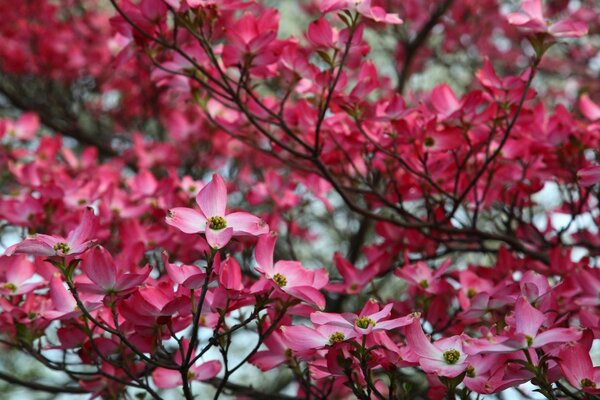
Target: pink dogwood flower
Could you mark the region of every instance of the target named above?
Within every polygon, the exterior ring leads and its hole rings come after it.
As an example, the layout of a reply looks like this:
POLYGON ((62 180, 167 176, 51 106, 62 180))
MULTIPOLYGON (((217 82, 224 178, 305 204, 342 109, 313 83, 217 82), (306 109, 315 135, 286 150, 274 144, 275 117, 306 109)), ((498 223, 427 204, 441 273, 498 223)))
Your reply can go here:
POLYGON ((587 393, 600 394, 600 367, 594 367, 589 352, 591 345, 592 335, 586 335, 586 339, 579 343, 573 343, 565 345, 559 353, 559 364, 564 376, 573 387, 587 393))
POLYGON ((397 16, 398 14, 387 13, 382 7, 371 5, 371 0, 322 0, 320 5, 321 12, 326 13, 342 9, 355 10, 364 17, 373 21, 388 24, 402 24, 403 20, 397 16))
POLYGON ((273 257, 276 239, 276 234, 272 231, 270 234, 261 236, 258 241, 255 252, 255 256, 257 263, 256 270, 264 275, 267 280, 271 282, 271 286, 299 299, 323 309, 325 306, 325 299, 323 295, 319 290, 323 288, 328 282, 328 274, 324 269, 310 270, 304 268, 300 262, 281 260, 275 263, 273 261, 273 257))
POLYGON ((125 272, 116 266, 114 259, 108 251, 100 246, 96 246, 83 256, 81 267, 84 273, 92 283, 81 283, 77 285, 80 290, 91 293, 108 295, 113 296, 123 296, 131 293, 140 285, 144 282, 151 272, 151 268, 145 268, 141 274, 125 272))
POLYGON ((376 302, 371 300, 366 303, 359 315, 352 313, 346 313, 340 314, 334 313, 316 312, 311 314, 310 318, 312 323, 316 325, 329 325, 354 329, 357 335, 367 335, 374 331, 389 330, 408 325, 413 322, 415 316, 411 315, 393 319, 387 319, 391 313, 394 304, 387 304, 379 311, 379 306, 376 302))
POLYGON ((45 282, 28 282, 35 274, 34 264, 29 261, 25 255, 19 255, 21 256, 7 257, 0 257, 0 295, 7 295, 12 296, 24 294, 30 292, 43 285, 45 282))
POLYGON ((449 378, 453 378, 459 375, 465 371, 468 365, 466 361, 467 357, 462 348, 462 339, 458 336, 454 336, 441 339, 433 343, 426 337, 420 323, 419 318, 414 318, 413 322, 406 328, 406 338, 408 346, 413 352, 419 356, 419 364, 425 372, 430 373, 449 378))
POLYGON ((251 214, 244 212, 226 213, 227 199, 227 190, 224 180, 218 174, 214 174, 212 180, 195 197, 200 210, 183 207, 177 207, 169 210, 166 220, 167 224, 175 227, 186 233, 204 233, 210 246, 215 249, 219 249, 225 246, 233 236, 261 236, 269 231, 268 225, 261 219, 251 214))
POLYGON ((543 13, 541 0, 526 0, 520 4, 523 12, 511 13, 507 15, 508 22, 513 25, 524 28, 536 33, 548 34, 554 37, 580 37, 586 34, 588 29, 584 23, 567 19, 552 23, 545 19, 543 13))
MULTIPOLYGON (((158 388, 163 389, 173 388, 182 385, 182 380, 181 371, 177 369, 169 369, 160 367, 153 370, 152 377, 154 382, 158 388)), ((188 371, 188 379, 191 381, 204 381, 215 377, 221 371, 221 363, 217 360, 212 360, 200 364, 191 366, 188 371)), ((182 364, 182 351, 177 351, 174 362, 180 365, 182 364)), ((186 353, 189 346, 189 341, 185 340, 183 342, 183 352, 186 353)), ((192 359, 195 355, 195 352, 192 353, 192 359)))
POLYGON ((324 325, 313 328, 303 325, 296 325, 294 326, 282 326, 281 331, 286 344, 291 350, 302 352, 321 349, 356 337, 356 334, 352 328, 343 327, 331 325, 324 325))
POLYGON ((368 264, 364 269, 359 269, 347 260, 337 251, 334 255, 334 263, 339 273, 343 279, 343 283, 337 282, 329 283, 325 289, 331 292, 336 293, 356 294, 360 293, 365 286, 376 276, 379 270, 379 266, 376 262, 368 264))
POLYGON ((36 256, 63 256, 81 254, 94 245, 95 240, 89 240, 96 228, 96 220, 92 208, 86 208, 79 224, 74 230, 70 231, 66 238, 58 236, 42 234, 37 234, 32 237, 10 247, 6 250, 5 255, 22 254, 26 254, 36 256))

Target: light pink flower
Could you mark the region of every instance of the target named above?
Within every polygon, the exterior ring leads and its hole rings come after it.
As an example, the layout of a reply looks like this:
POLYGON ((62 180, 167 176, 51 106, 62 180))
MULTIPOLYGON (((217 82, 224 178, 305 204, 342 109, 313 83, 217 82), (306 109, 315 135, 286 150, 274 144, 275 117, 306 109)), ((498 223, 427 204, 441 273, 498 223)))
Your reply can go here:
POLYGON ((196 201, 199 206, 200 210, 183 207, 177 207, 170 210, 166 218, 166 222, 186 233, 204 233, 210 246, 215 249, 219 249, 225 246, 233 236, 257 236, 265 234, 269 231, 268 225, 258 217, 245 212, 226 213, 227 197, 227 189, 224 181, 218 174, 214 174, 212 180, 196 195, 196 201))
POLYGON ((555 37, 580 37, 587 34, 588 29, 584 23, 567 19, 562 20, 555 23, 551 23, 544 18, 541 0, 524 0, 521 5, 523 12, 511 13, 507 15, 508 21, 511 24, 538 33, 545 33, 555 37))
POLYGON ((591 345, 591 334, 586 339, 579 343, 572 343, 563 347, 559 354, 559 364, 564 376, 573 387, 584 392, 597 394, 600 393, 600 367, 594 367, 589 352, 591 345))
POLYGON ((374 331, 389 330, 408 325, 413 322, 415 316, 411 315, 393 319, 387 319, 391 313, 393 304, 388 304, 379 311, 379 305, 373 301, 368 301, 363 308, 359 315, 352 313, 345 313, 341 314, 333 313, 317 312, 310 314, 311 322, 316 325, 328 325, 348 328, 353 329, 359 335, 364 335, 369 334, 374 331))
POLYGON ((255 256, 257 263, 256 270, 262 274, 271 282, 271 286, 299 299, 323 309, 325 306, 325 299, 323 295, 319 290, 327 284, 328 280, 328 274, 324 269, 314 270, 305 269, 299 261, 289 261, 281 260, 275 263, 273 261, 273 257, 276 238, 276 234, 272 231, 270 234, 261 236, 258 241, 255 252, 255 256))
POLYGON ((403 20, 398 17, 398 14, 387 13, 382 7, 371 5, 371 0, 321 0, 320 6, 321 12, 326 13, 342 9, 355 10, 364 17, 371 20, 388 24, 402 24, 403 20))
POLYGON ((10 247, 6 250, 5 255, 22 254, 26 254, 36 256, 63 256, 81 254, 94 245, 94 240, 87 240, 93 235, 96 228, 96 220, 92 208, 86 208, 83 213, 81 221, 77 227, 68 234, 66 238, 42 234, 37 234, 32 237, 10 247))
POLYGON ((454 336, 441 339, 433 343, 426 337, 420 323, 419 318, 415 318, 413 322, 406 329, 406 338, 408 346, 413 352, 419 356, 419 364, 425 372, 434 374, 445 377, 452 378, 457 376, 464 372, 469 364, 466 363, 467 355, 463 352, 462 345, 462 339, 458 336, 454 336))
POLYGON ((144 282, 151 272, 151 268, 147 267, 140 274, 127 272, 117 267, 113 258, 107 250, 100 246, 96 246, 82 257, 81 268, 91 283, 81 283, 77 285, 80 290, 85 292, 115 296, 123 296, 132 292, 140 285, 144 282))

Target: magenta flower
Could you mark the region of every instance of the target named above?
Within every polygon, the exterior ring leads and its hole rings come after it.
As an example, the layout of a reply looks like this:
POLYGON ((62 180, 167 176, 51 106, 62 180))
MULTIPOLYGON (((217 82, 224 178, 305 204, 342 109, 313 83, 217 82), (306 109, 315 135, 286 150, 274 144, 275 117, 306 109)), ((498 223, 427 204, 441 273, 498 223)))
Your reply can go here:
POLYGON ((285 342, 290 349, 302 352, 306 351, 322 349, 328 346, 354 338, 356 335, 352 328, 334 326, 332 325, 324 325, 313 328, 303 325, 298 325, 294 326, 282 326, 281 329, 285 342))
POLYGON ((513 344, 521 348, 529 347, 534 348, 538 348, 551 343, 562 343, 581 339, 582 333, 575 328, 554 328, 538 333, 542 325, 547 319, 546 315, 529 304, 529 302, 522 296, 518 298, 515 307, 515 319, 516 331, 513 340, 517 342, 513 344))
MULTIPOLYGON (((153 370, 152 377, 154 382, 158 388, 163 389, 173 388, 182 385, 182 380, 181 371, 177 369, 168 369, 160 367, 153 370)), ((188 379, 191 381, 204 381, 215 377, 221 371, 221 363, 217 360, 212 360, 200 364, 191 366, 188 372, 188 379)), ((181 366, 183 359, 181 351, 177 351, 174 362, 181 366)), ((183 352, 187 353, 189 342, 187 339, 183 341, 183 352)), ((195 350, 192 354, 193 358, 195 355, 195 350)))
POLYGON ((593 366, 589 351, 591 345, 591 337, 589 337, 590 340, 585 340, 580 343, 575 343, 569 344, 563 347, 559 354, 559 364, 564 376, 573 387, 588 393, 600 394, 600 367, 593 366))
POLYGON ((325 299, 323 295, 319 290, 327 284, 328 280, 328 274, 324 269, 314 270, 309 270, 303 267, 301 263, 297 261, 289 261, 281 260, 275 263, 273 261, 273 257, 276 238, 276 234, 272 231, 270 234, 261 236, 258 241, 255 252, 255 256, 257 263, 256 270, 262 274, 271 282, 271 286, 299 299, 323 309, 325 306, 325 299))
POLYGON ((326 290, 335 293, 358 294, 368 283, 372 281, 379 271, 379 265, 376 263, 371 263, 361 270, 357 268, 342 256, 339 252, 334 253, 334 262, 339 273, 343 279, 343 283, 336 282, 327 284, 326 290))
POLYGON ((310 317, 313 324, 320 325, 328 325, 348 328, 353 329, 359 335, 367 335, 374 331, 389 330, 408 325, 414 321, 414 315, 411 315, 393 319, 387 319, 391 313, 393 304, 388 304, 379 311, 379 305, 373 301, 368 301, 363 308, 359 315, 351 313, 343 313, 343 314, 319 312, 312 313, 310 317))
POLYGON ((524 28, 536 33, 541 33, 548 34, 554 37, 580 37, 587 34, 588 29, 584 23, 566 19, 553 23, 547 21, 544 17, 542 9, 542 4, 541 0, 524 0, 521 5, 523 12, 513 13, 507 14, 508 22, 513 25, 524 28))
POLYGON ((116 266, 114 260, 109 252, 101 246, 97 246, 92 249, 82 257, 82 263, 81 268, 91 283, 81 283, 77 285, 79 289, 86 292, 114 296, 118 295, 123 296, 131 293, 140 285, 144 282, 151 272, 151 268, 147 268, 140 274, 125 272, 116 266))
POLYGON ((320 8, 323 13, 331 12, 342 9, 355 10, 365 18, 378 22, 389 24, 402 24, 403 20, 398 17, 398 14, 387 13, 382 7, 371 5, 371 0, 321 0, 320 4, 320 8))
POLYGON ((0 295, 6 295, 11 296, 24 294, 32 291, 45 284, 43 282, 27 282, 33 277, 35 273, 34 265, 28 260, 26 256, 22 255, 21 256, 7 257, 0 257, 0 295))
POLYGON ((96 220, 93 210, 89 207, 84 210, 80 224, 74 230, 70 231, 66 238, 42 234, 37 234, 32 237, 9 247, 4 254, 8 256, 15 254, 26 254, 36 256, 63 256, 81 254, 94 245, 95 240, 88 240, 94 232, 96 228, 96 220))
POLYGON ((463 352, 462 345, 462 339, 458 336, 454 336, 441 339, 433 343, 426 337, 420 324, 419 318, 415 318, 413 322, 406 329, 406 338, 408 346, 413 352, 419 356, 419 364, 425 372, 430 373, 449 378, 453 378, 459 375, 465 371, 468 365, 466 362, 467 355, 463 352))
POLYGON ((261 219, 251 214, 243 212, 226 213, 227 197, 227 189, 224 181, 218 174, 214 174, 212 180, 196 195, 196 201, 199 206, 200 210, 183 207, 177 207, 170 210, 166 218, 166 222, 186 233, 204 233, 210 246, 215 249, 219 249, 225 246, 233 236, 261 236, 269 231, 268 225, 261 219))

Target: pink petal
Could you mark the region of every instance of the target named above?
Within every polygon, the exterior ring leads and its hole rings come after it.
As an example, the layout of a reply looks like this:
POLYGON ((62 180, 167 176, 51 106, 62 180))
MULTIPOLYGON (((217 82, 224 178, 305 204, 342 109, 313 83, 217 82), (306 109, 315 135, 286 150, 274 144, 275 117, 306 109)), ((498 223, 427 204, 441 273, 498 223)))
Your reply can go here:
POLYGON ((319 332, 316 330, 303 325, 299 325, 295 326, 283 326, 281 329, 284 340, 289 348, 298 351, 303 351, 324 348, 329 342, 329 338, 325 337, 319 332))
POLYGON ((581 379, 586 378, 591 379, 593 375, 594 369, 589 352, 584 346, 578 343, 574 343, 564 347, 559 354, 559 364, 564 376, 570 384, 576 388, 581 388, 581 379))
POLYGON ((172 370, 158 367, 160 368, 156 368, 152 374, 152 377, 156 386, 161 389, 167 389, 176 387, 182 384, 182 380, 181 373, 177 370, 172 370))
POLYGON ((177 207, 169 210, 167 217, 165 219, 166 223, 179 229, 185 233, 196 233, 205 231, 207 220, 201 213, 190 208, 181 207, 177 207))
POLYGON ((522 13, 518 12, 514 13, 510 13, 507 15, 507 19, 510 24, 519 26, 527 23, 532 20, 531 19, 530 17, 522 13))
POLYGON ((21 242, 11 246, 6 249, 5 255, 10 256, 14 254, 26 254, 36 256, 52 256, 56 254, 53 248, 45 243, 37 239, 26 239, 21 242))
POLYGON ((227 289, 239 291, 243 290, 244 287, 242 283, 242 275, 240 266, 236 260, 232 257, 227 256, 220 266, 219 271, 219 283, 227 289))
POLYGON ((440 355, 440 359, 432 359, 424 357, 419 359, 419 363, 423 370, 427 372, 435 374, 444 377, 453 378, 459 375, 464 372, 467 367, 466 363, 449 364, 441 359, 442 355, 440 355))
POLYGON ((415 316, 409 315, 402 317, 393 319, 380 322, 377 322, 375 329, 378 330, 390 330, 395 329, 399 327, 406 326, 412 323, 415 316))
POLYGON ((78 226, 72 231, 68 234, 67 238, 67 242, 71 248, 75 248, 79 246, 90 238, 94 232, 96 228, 96 218, 93 209, 87 206, 82 215, 81 220, 78 226))
POLYGON ((339 326, 348 328, 352 329, 354 326, 354 320, 357 316, 355 314, 353 319, 350 321, 342 316, 341 314, 333 313, 328 313, 317 311, 310 315, 311 322, 316 325, 328 325, 339 326))
POLYGON ((569 20, 562 20, 551 25, 548 29, 549 33, 556 37, 580 37, 586 35, 588 31, 586 24, 582 22, 569 20))
POLYGON ((194 373, 194 380, 200 381, 207 380, 213 378, 220 372, 221 368, 221 364, 218 360, 213 360, 204 363, 197 367, 193 366, 190 370, 194 373))
POLYGON ((274 231, 267 234, 259 237, 255 250, 255 258, 258 265, 257 270, 271 276, 273 269, 273 259, 275 244, 277 239, 277 235, 274 231))
POLYGON ((426 357, 432 359, 441 359, 443 353, 436 348, 425 335, 421 326, 419 318, 415 318, 412 324, 408 325, 406 329, 406 339, 409 347, 413 352, 422 357, 426 357))
POLYGON ((542 7, 542 0, 525 0, 521 5, 522 9, 532 18, 542 22, 544 22, 544 19, 542 7))
POLYGON ((583 94, 579 100, 579 108, 583 115, 588 119, 592 121, 599 120, 600 118, 600 105, 593 102, 587 94, 583 94))
POLYGON ((256 236, 263 235, 269 232, 269 227, 263 220, 251 214, 244 212, 234 212, 225 216, 227 226, 233 228, 234 235, 246 234, 256 236))
POLYGON ((328 47, 332 46, 333 40, 333 31, 330 25, 325 18, 319 18, 319 19, 310 23, 308 28, 307 35, 308 40, 314 45, 319 46, 328 47))
POLYGON ((555 328, 543 332, 536 336, 531 347, 538 348, 546 345, 552 343, 562 343, 580 340, 582 336, 582 332, 574 328, 555 328))
POLYGON ((64 285, 62 280, 57 273, 53 277, 50 282, 50 296, 55 309, 59 311, 74 311, 77 305, 76 301, 72 295, 69 291, 64 285))
POLYGON ((299 286, 289 287, 285 286, 281 289, 296 298, 303 300, 308 303, 316 306, 320 309, 324 309, 326 304, 325 296, 318 290, 311 286, 299 286))
POLYGON ((231 240, 233 233, 233 229, 230 227, 218 230, 214 230, 208 227, 207 228, 205 233, 206 239, 211 248, 215 249, 219 249, 224 247, 231 240))
POLYGON ((543 313, 531 306, 525 298, 521 296, 517 300, 515 308, 516 332, 518 333, 522 333, 532 338, 535 338, 541 326, 546 319, 545 315, 543 313))
POLYGON ((219 174, 214 174, 212 179, 197 195, 196 200, 202 212, 206 218, 210 218, 214 216, 225 216, 227 200, 227 190, 225 182, 219 174))
POLYGON ((29 279, 34 275, 35 271, 34 265, 28 260, 26 255, 21 255, 17 256, 9 257, 4 257, 0 258, 1 266, 6 268, 6 281, 12 283, 18 285, 23 282, 29 279))
POLYGON ((92 282, 104 289, 110 289, 115 286, 116 269, 114 261, 111 255, 107 250, 100 246, 97 246, 92 249, 82 257, 82 269, 92 282))
POLYGON ((461 105, 459 101, 456 97, 451 88, 447 84, 443 84, 437 86, 432 90, 430 98, 432 104, 440 116, 444 117, 444 118, 449 116, 453 113, 460 108, 461 105))
POLYGON ((267 371, 272 369, 284 363, 287 359, 284 353, 275 353, 270 350, 264 350, 256 353, 249 361, 251 363, 262 371, 267 371))

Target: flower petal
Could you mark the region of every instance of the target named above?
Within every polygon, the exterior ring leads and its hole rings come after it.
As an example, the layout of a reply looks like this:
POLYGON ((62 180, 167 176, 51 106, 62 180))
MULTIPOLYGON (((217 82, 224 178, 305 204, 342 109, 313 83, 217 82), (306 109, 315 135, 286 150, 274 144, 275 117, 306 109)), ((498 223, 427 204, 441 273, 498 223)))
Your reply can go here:
POLYGON ((210 218, 214 216, 225 216, 227 200, 227 190, 225 182, 220 175, 214 174, 212 179, 197 195, 196 200, 202 212, 206 218, 210 218))

